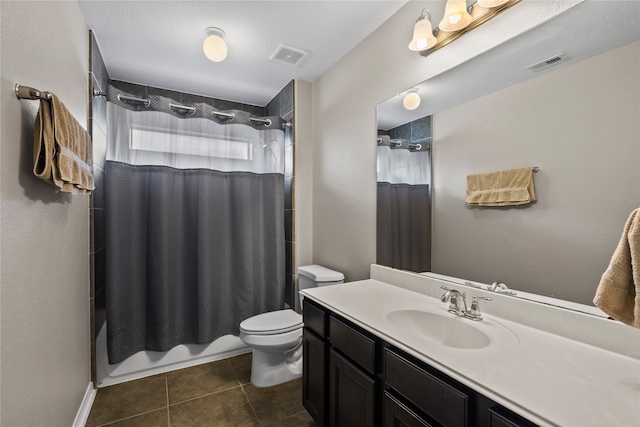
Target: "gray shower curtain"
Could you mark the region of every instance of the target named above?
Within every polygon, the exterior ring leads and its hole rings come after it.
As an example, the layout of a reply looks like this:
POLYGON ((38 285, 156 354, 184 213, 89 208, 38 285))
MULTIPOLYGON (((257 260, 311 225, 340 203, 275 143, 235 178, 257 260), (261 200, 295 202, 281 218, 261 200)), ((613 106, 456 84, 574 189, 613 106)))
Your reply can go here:
POLYGON ((110 363, 118 363, 140 350, 166 351, 179 344, 208 343, 225 334, 239 335, 239 322, 255 314, 282 308, 284 295, 284 188, 282 175, 202 170, 184 170, 153 166, 135 166, 109 161, 106 166, 106 190, 107 306, 108 350, 110 363))
MULTIPOLYGON (((226 147, 225 141, 239 141, 250 149, 246 160, 232 159, 228 166, 233 169, 240 165, 246 170, 215 170, 208 168, 177 168, 166 165, 148 165, 145 150, 131 150, 131 141, 141 120, 145 119, 143 130, 150 129, 149 123, 164 113, 145 113, 126 111, 110 102, 108 107, 110 126, 105 179, 106 279, 107 343, 109 362, 115 364, 142 350, 167 351, 179 344, 206 344, 226 334, 238 335, 240 321, 256 314, 283 308, 285 279, 284 178, 281 172, 256 173, 258 161, 271 171, 281 167, 279 154, 269 150, 283 145, 282 131, 277 129, 266 131, 269 139, 261 140, 264 131, 241 124, 226 125, 206 122, 195 138, 188 140, 198 119, 171 118, 160 127, 154 121, 150 138, 161 131, 165 135, 176 135, 183 139, 211 147, 226 147), (229 134, 233 126, 243 134, 229 134), (179 126, 188 126, 188 131, 180 130, 179 126)), ((220 149, 212 155, 199 156, 149 153, 156 159, 165 157, 168 164, 207 163, 221 165, 220 149)))
POLYGON ((431 271, 430 236, 430 204, 429 185, 392 184, 387 182, 377 182, 377 263, 394 268, 418 272, 431 271))

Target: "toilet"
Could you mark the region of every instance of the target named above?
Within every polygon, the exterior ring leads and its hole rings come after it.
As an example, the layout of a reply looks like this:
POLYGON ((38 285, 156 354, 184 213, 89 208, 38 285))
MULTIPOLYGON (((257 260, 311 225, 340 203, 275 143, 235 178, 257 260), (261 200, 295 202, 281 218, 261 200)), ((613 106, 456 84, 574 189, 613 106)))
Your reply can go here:
MULTIPOLYGON (((297 312, 292 309, 286 309, 259 314, 243 321, 240 325, 240 339, 252 349, 251 382, 257 387, 270 387, 299 378, 302 374, 302 339, 303 319, 301 315, 301 307, 302 295, 295 300, 297 312)), ((342 273, 317 265, 300 266, 297 270, 296 293, 300 290, 315 287, 343 283, 345 277, 342 273)))

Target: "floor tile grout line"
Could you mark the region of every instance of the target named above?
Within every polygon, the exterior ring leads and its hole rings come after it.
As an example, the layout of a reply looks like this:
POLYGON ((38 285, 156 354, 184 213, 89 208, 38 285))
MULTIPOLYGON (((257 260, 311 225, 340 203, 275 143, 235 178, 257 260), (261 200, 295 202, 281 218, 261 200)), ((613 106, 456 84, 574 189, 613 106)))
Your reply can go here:
POLYGON ((171 427, 170 411, 169 406, 169 392, 168 375, 169 374, 165 373, 165 383, 166 397, 167 423, 168 427, 171 427))
POLYGON ((231 358, 227 359, 232 370, 233 371, 236 378, 241 385, 242 385, 242 382, 236 370, 230 360, 230 359, 231 358))
POLYGON ((97 425, 94 427, 106 427, 116 423, 134 418, 139 416, 144 415, 164 409, 166 407, 162 407, 156 408, 152 410, 142 412, 126 417, 114 420, 109 421, 109 422, 97 425))
POLYGON ((298 412, 285 417, 286 418, 284 418, 271 422, 264 427, 268 427, 270 425, 274 425, 275 423, 279 423, 286 420, 297 416, 304 413, 307 413, 306 409, 302 411, 298 412))
POLYGON ((184 403, 199 399, 204 397, 208 397, 217 394, 231 390, 235 389, 242 386, 239 383, 238 385, 224 389, 219 390, 211 393, 207 393, 196 397, 173 403, 168 402, 168 407, 175 406, 184 403))
POLYGON ((263 426, 262 420, 258 417, 254 407, 245 390, 245 389, 244 385, 241 385, 241 388, 244 395, 260 427, 264 427, 263 426))

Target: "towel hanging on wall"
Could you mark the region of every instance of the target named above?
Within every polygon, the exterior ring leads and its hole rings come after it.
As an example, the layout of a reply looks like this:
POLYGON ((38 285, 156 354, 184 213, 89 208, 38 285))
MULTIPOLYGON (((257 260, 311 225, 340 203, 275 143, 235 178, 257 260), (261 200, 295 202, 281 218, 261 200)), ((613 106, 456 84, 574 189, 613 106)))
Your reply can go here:
POLYGON ((633 211, 627 221, 621 238, 608 267, 602 276, 593 301, 596 306, 614 319, 636 328, 640 328, 640 208, 633 211))
POLYGON ((533 177, 534 171, 531 167, 522 168, 468 175, 467 178, 467 186, 466 203, 470 205, 481 206, 512 206, 530 203, 536 200, 535 194, 533 177))
POLYGON ((94 188, 94 183, 92 171, 92 144, 90 136, 83 127, 79 124, 54 93, 49 98, 40 100, 40 105, 36 119, 34 135, 34 175, 57 187, 62 191, 74 194, 81 194, 90 193, 94 188))

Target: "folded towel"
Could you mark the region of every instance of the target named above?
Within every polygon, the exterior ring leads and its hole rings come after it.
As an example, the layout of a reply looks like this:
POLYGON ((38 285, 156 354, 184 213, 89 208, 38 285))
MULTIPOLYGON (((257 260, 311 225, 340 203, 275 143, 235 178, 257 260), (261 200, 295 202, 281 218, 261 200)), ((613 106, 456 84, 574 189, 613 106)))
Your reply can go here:
POLYGON ((526 204, 536 200, 535 196, 533 175, 534 171, 530 167, 479 174, 467 175, 467 188, 466 203, 471 205, 490 206, 509 206, 526 204))
POLYGON ((94 189, 94 183, 92 171, 92 144, 90 136, 84 129, 73 117, 56 95, 51 94, 51 99, 41 99, 38 113, 35 124, 34 141, 34 167, 33 171, 36 176, 57 187, 62 191, 74 194, 85 194, 94 189))
POLYGON ((627 221, 620 241, 614 253, 607 269, 602 276, 593 301, 596 306, 614 319, 640 329, 640 208, 633 211, 627 221))

